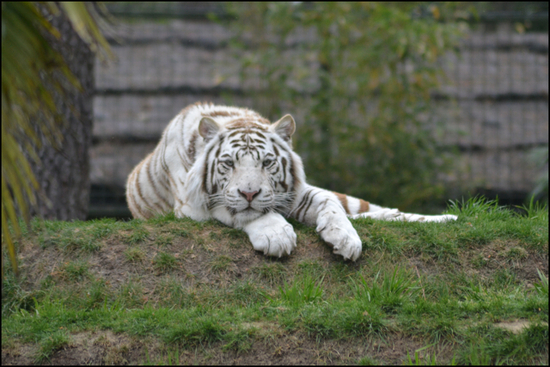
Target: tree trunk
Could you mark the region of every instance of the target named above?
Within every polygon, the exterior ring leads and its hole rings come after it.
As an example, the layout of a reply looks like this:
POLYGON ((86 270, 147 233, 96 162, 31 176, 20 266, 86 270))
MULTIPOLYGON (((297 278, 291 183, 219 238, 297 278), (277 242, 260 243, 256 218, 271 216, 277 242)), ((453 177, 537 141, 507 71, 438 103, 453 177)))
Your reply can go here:
POLYGON ((63 139, 57 148, 52 146, 42 134, 38 134, 43 144, 37 151, 41 163, 36 163, 31 160, 31 165, 37 181, 51 205, 37 195, 38 205, 31 210, 33 216, 37 215, 45 219, 70 220, 76 219, 85 220, 88 208, 90 187, 89 174, 89 156, 88 151, 91 144, 92 132, 92 97, 94 89, 93 71, 94 63, 94 56, 87 45, 72 28, 71 24, 65 15, 61 12, 56 16, 49 16, 52 24, 61 34, 61 38, 56 40, 52 38, 54 49, 60 52, 72 72, 80 82, 82 89, 80 93, 73 88, 67 87, 63 97, 55 92, 56 108, 62 123, 58 124, 63 139))

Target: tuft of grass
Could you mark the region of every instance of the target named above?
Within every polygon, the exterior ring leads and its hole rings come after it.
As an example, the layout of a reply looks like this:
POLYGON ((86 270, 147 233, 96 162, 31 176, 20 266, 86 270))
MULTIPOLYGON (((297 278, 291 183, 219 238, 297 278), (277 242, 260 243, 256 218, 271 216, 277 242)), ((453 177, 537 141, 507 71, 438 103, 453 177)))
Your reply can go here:
POLYGON ((189 230, 181 228, 177 226, 173 227, 170 227, 168 230, 172 235, 184 238, 191 238, 193 237, 189 230))
POLYGON ((548 208, 547 204, 539 201, 535 202, 534 200, 534 196, 532 196, 527 207, 525 204, 522 206, 515 206, 518 208, 523 210, 528 220, 529 219, 537 219, 539 218, 543 220, 548 221, 548 208))
POLYGON ((369 356, 364 356, 366 357, 363 357, 357 361, 357 365, 364 366, 377 366, 381 365, 380 361, 379 361, 376 359, 369 356))
POLYGON ((506 257, 511 260, 522 260, 527 258, 528 256, 528 251, 524 249, 525 248, 518 246, 516 246, 509 249, 506 254, 506 257))
POLYGON ((117 221, 113 218, 103 218, 101 219, 97 219, 85 222, 89 225, 86 232, 90 235, 90 237, 97 241, 108 237, 112 235, 116 232, 115 230, 118 226, 117 221))
POLYGON ((141 249, 136 247, 129 247, 124 251, 124 255, 127 261, 131 263, 142 263, 146 260, 146 256, 145 252, 141 249))
POLYGON ((43 292, 39 290, 33 292, 24 290, 18 280, 13 273, 6 273, 2 281, 2 317, 7 316, 20 310, 33 311, 36 303, 36 298, 40 298, 40 296, 43 292))
POLYGON ((91 241, 84 241, 81 247, 82 249, 83 250, 89 253, 91 253, 98 252, 101 248, 101 244, 99 241, 93 240, 89 240, 91 241))
POLYGON ((534 283, 534 287, 537 294, 546 298, 548 298, 548 279, 537 267, 537 272, 539 276, 540 280, 540 282, 538 282, 534 283))
POLYGON ((499 269, 495 272, 493 282, 494 280, 494 283, 497 287, 506 288, 517 283, 517 277, 515 273, 510 269, 505 268, 503 269, 499 269))
POLYGON ((474 217, 489 214, 502 214, 503 217, 509 217, 513 215, 513 213, 503 207, 499 207, 498 203, 498 199, 492 200, 487 199, 483 196, 477 196, 467 199, 469 200, 464 201, 464 197, 461 201, 457 200, 453 201, 451 200, 447 211, 448 213, 458 215, 459 217, 474 217))
POLYGON ((257 328, 248 328, 243 330, 229 331, 223 338, 227 343, 223 345, 222 350, 226 351, 230 350, 235 351, 238 355, 250 351, 252 347, 255 337, 256 332, 257 328))
POLYGON ((485 256, 481 254, 477 254, 472 260, 471 262, 474 268, 479 269, 483 268, 488 264, 488 260, 485 256))
POLYGON ((181 281, 180 277, 170 277, 162 280, 159 286, 155 288, 155 295, 158 297, 160 304, 164 305, 167 307, 173 307, 175 306, 183 308, 188 308, 196 305, 197 303, 196 293, 185 288, 181 281))
POLYGON ((436 343, 440 342, 442 340, 446 340, 454 342, 459 333, 455 321, 446 317, 439 317, 429 323, 425 326, 419 327, 425 332, 425 336, 429 337, 432 340, 436 343))
POLYGON ((173 243, 174 237, 173 235, 159 235, 155 240, 155 245, 157 245, 159 247, 167 246, 173 243))
POLYGON ((250 244, 247 234, 243 231, 238 229, 228 228, 223 228, 221 232, 221 238, 230 239, 229 245, 233 248, 248 248, 250 244))
POLYGON ((356 297, 360 302, 367 303, 375 303, 380 305, 385 312, 394 313, 402 306, 416 297, 420 289, 418 282, 411 273, 396 267, 391 275, 386 273, 380 281, 379 279, 381 271, 376 274, 370 286, 361 273, 359 286, 352 280, 355 290, 356 297))
POLYGON ((145 348, 145 360, 144 365, 179 365, 184 364, 180 360, 180 354, 181 356, 180 348, 177 346, 173 348, 167 348, 166 351, 161 351, 160 355, 152 361, 150 357, 148 347, 145 348))
POLYGON ((247 235, 243 230, 231 228, 223 228, 221 232, 221 236, 234 240, 240 240, 245 241, 249 240, 247 235))
POLYGON ((252 268, 252 272, 257 275, 259 279, 266 281, 271 287, 276 284, 280 284, 286 276, 286 269, 281 263, 277 262, 272 262, 270 263, 265 263, 258 266, 252 268))
POLYGON ((89 270, 88 272, 89 267, 88 263, 83 261, 75 261, 73 262, 69 262, 65 264, 63 268, 61 273, 63 278, 65 278, 71 281, 80 281, 84 279, 89 277, 89 270))
POLYGON ((130 308, 135 307, 142 307, 144 302, 143 290, 143 286, 139 283, 134 280, 130 280, 123 284, 122 284, 114 296, 115 301, 115 305, 122 307, 130 308))
POLYGON ((254 282, 248 280, 244 281, 236 282, 229 287, 226 292, 218 297, 214 297, 211 301, 217 303, 221 301, 233 305, 240 307, 251 307, 255 305, 263 303, 265 300, 266 295, 263 286, 259 286, 254 282))
POLYGON ((44 337, 40 342, 40 347, 38 351, 34 357, 34 361, 37 365, 43 363, 48 360, 53 353, 58 350, 69 344, 70 341, 68 336, 65 332, 57 331, 52 334, 44 337))
POLYGON ((221 240, 221 238, 220 234, 219 234, 215 232, 210 232, 208 236, 211 240, 217 241, 221 240))
POLYGON ((144 228, 140 227, 138 227, 134 229, 130 235, 126 237, 126 243, 130 244, 130 245, 142 242, 149 236, 149 232, 144 228))
POLYGON ((104 304, 111 295, 105 279, 97 279, 91 283, 88 287, 86 291, 86 297, 85 304, 87 309, 101 308, 104 304))
POLYGON ((468 343, 459 352, 457 363, 462 364, 474 364, 478 365, 497 364, 509 364, 513 361, 521 360, 528 364, 532 364, 536 361, 535 357, 546 352, 549 340, 548 335, 548 325, 532 324, 520 333, 511 335, 510 332, 499 330, 493 327, 486 328, 470 334, 468 343))
MULTIPOLYGON (((420 348, 414 351, 414 361, 407 350, 407 358, 404 363, 404 365, 439 365, 435 353, 432 357, 430 354, 426 354, 423 356, 420 355, 420 352, 432 347, 437 343, 433 343, 433 344, 420 348)), ((449 365, 455 365, 454 360, 449 365)))
POLYGON ((159 252, 155 257, 153 260, 153 264, 155 268, 156 269, 162 271, 169 271, 175 269, 177 266, 177 259, 171 254, 164 252, 159 252))
POLYGON ((307 274, 318 273, 322 272, 323 268, 323 267, 318 261, 312 260, 307 259, 302 261, 298 264, 298 268, 299 268, 302 274, 307 274))
POLYGON ((192 347, 205 344, 209 345, 214 342, 222 340, 227 331, 213 316, 204 316, 191 319, 192 318, 187 319, 179 325, 170 330, 165 337, 165 340, 170 343, 176 343, 185 347, 192 347))
POLYGON ((324 277, 319 280, 309 275, 294 280, 293 284, 287 284, 285 280, 284 286, 279 286, 280 296, 283 301, 288 304, 295 307, 306 303, 310 303, 322 300, 324 291, 321 285, 324 279, 324 277))
POLYGON ((179 220, 175 217, 175 215, 173 211, 155 217, 150 219, 149 222, 150 223, 158 225, 162 225, 179 220))
POLYGON ((233 261, 230 257, 223 255, 221 255, 212 260, 210 265, 213 272, 220 272, 228 270, 231 266, 233 262, 233 261))

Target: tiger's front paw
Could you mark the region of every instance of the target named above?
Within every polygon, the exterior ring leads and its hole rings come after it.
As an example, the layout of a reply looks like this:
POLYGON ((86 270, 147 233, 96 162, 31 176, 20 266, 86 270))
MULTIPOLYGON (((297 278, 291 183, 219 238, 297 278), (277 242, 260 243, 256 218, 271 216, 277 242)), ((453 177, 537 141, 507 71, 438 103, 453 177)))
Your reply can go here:
POLYGON ((323 240, 333 246, 333 252, 344 257, 344 259, 349 259, 356 261, 362 253, 362 242, 356 231, 346 217, 342 218, 338 218, 327 216, 321 218, 318 222, 317 230, 323 240))
POLYGON ((243 228, 248 235, 253 246, 256 251, 262 251, 264 255, 280 257, 284 255, 290 255, 296 246, 296 235, 292 227, 281 215, 273 213, 269 213, 248 224, 243 228))

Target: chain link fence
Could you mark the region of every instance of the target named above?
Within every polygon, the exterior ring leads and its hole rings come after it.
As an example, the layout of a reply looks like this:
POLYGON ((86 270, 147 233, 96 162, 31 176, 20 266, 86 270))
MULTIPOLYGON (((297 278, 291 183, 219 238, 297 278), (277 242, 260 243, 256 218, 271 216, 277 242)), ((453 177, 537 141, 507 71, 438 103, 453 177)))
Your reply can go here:
MULTIPOLYGON (((92 188, 89 217, 113 216, 126 217, 130 215, 125 202, 124 188, 127 175, 156 145, 166 124, 186 105, 200 101, 249 107, 254 103, 235 75, 238 66, 227 50, 231 35, 227 28, 211 20, 210 15, 225 18, 224 5, 216 2, 184 3, 135 3, 117 2, 106 5, 118 21, 108 39, 119 60, 106 66, 96 61, 95 81, 93 146, 91 152, 91 176, 92 188)), ((503 203, 520 203, 534 187, 535 176, 544 168, 534 166, 528 156, 533 147, 548 147, 548 23, 547 3, 501 3, 481 12, 479 22, 474 22, 457 55, 448 55, 442 62, 447 78, 433 97, 435 110, 446 118, 448 130, 441 138, 441 145, 458 150, 457 174, 441 178, 456 190, 457 197, 467 190, 484 193, 488 196, 498 195, 503 203)), ((292 111, 293 115, 300 115, 300 111, 292 111)))

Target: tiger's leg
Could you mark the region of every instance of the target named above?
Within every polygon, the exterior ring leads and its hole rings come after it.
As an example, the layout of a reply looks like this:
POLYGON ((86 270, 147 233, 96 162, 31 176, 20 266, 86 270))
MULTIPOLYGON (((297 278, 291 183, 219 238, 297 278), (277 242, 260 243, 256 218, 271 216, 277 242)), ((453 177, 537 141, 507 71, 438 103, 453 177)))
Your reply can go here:
POLYGON ((457 216, 448 214, 446 215, 426 215, 411 213, 405 213, 401 212, 397 209, 385 208, 344 194, 334 193, 338 198, 342 204, 348 216, 354 219, 367 217, 379 220, 393 221, 428 222, 443 222, 451 220, 456 220, 457 216))
POLYGON ((268 213, 242 226, 243 230, 248 234, 251 242, 255 250, 261 251, 266 255, 280 257, 284 255, 289 255, 296 246, 296 235, 292 226, 285 220, 283 216, 277 213, 268 213))
POLYGON ((342 256, 346 259, 350 259, 354 261, 360 256, 362 249, 362 243, 356 231, 349 220, 342 205, 335 194, 329 191, 305 184, 303 188, 297 195, 289 216, 309 225, 316 225, 316 230, 320 235, 323 240, 333 247, 333 252, 342 256))

